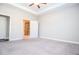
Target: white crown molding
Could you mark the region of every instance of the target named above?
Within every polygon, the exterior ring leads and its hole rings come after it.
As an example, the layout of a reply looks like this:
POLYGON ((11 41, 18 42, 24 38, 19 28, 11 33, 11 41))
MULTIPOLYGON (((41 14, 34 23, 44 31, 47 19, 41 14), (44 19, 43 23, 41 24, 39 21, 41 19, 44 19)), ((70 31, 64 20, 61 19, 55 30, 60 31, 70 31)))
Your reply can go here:
POLYGON ((32 10, 19 5, 14 3, 9 3, 9 4, 22 9, 31 13, 37 15, 37 12, 36 12, 32 10))
POLYGON ((53 6, 51 6, 37 13, 40 15, 45 13, 58 7, 60 7, 66 4, 64 3, 60 4, 57 4, 53 6))
POLYGON ((40 15, 45 13, 58 7, 60 7, 66 3, 62 3, 52 6, 51 6, 39 12, 36 12, 28 8, 26 8, 20 5, 13 3, 9 3, 9 4, 22 9, 31 13, 36 15, 40 15))

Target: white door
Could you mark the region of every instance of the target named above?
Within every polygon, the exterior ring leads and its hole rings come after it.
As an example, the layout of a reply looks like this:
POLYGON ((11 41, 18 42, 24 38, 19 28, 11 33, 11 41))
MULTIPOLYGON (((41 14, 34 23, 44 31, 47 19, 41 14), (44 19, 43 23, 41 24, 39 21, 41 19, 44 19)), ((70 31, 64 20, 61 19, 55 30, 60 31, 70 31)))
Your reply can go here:
POLYGON ((6 18, 2 16, 0 16, 0 39, 5 39, 6 37, 6 24, 7 26, 6 18))
POLYGON ((38 36, 38 22, 36 21, 30 21, 30 38, 37 38, 38 36))

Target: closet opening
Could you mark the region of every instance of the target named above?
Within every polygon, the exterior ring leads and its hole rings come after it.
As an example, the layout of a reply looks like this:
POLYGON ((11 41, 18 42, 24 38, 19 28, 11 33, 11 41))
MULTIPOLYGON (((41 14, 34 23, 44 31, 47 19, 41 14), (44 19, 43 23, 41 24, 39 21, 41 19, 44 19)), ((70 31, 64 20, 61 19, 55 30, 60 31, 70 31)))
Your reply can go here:
POLYGON ((5 41, 9 41, 9 29, 10 25, 9 27, 10 23, 10 17, 5 15, 0 15, 0 42, 5 41))

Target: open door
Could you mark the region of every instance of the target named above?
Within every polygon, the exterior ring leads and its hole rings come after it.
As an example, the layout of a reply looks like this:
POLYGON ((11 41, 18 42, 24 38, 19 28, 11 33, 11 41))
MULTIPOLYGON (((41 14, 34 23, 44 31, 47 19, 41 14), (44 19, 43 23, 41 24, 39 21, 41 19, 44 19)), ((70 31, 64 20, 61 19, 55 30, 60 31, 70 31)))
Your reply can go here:
POLYGON ((24 39, 28 39, 30 35, 30 22, 31 21, 27 20, 22 21, 24 22, 24 39))
POLYGON ((38 22, 36 21, 30 21, 30 38, 38 38, 38 22))

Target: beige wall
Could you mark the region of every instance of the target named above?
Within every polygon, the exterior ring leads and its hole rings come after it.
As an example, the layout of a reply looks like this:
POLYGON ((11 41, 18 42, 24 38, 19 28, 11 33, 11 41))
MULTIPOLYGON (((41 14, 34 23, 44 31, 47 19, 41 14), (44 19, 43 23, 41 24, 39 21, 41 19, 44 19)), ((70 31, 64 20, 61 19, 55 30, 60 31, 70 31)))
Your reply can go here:
POLYGON ((36 16, 30 13, 15 7, 8 4, 0 4, 0 14, 10 16, 10 34, 9 32, 10 36, 10 38, 9 36, 10 40, 14 40, 23 39, 23 18, 26 17, 27 17, 31 20, 36 20, 38 18, 36 16))
POLYGON ((67 4, 54 10, 51 10, 51 12, 44 14, 39 17, 39 24, 40 22, 39 29, 40 27, 39 32, 39 36, 42 37, 52 38, 53 40, 53 38, 61 40, 70 41, 79 42, 79 5, 77 4, 67 4))

